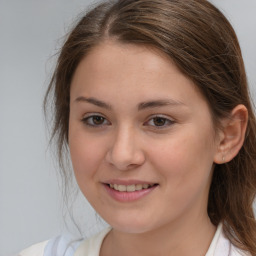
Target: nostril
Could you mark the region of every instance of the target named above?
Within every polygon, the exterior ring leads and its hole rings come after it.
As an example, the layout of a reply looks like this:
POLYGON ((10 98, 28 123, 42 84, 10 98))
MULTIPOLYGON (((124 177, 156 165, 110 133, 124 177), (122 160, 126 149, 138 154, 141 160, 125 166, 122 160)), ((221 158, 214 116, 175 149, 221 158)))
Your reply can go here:
POLYGON ((118 150, 117 148, 115 149, 109 150, 106 155, 106 161, 113 166, 120 170, 128 170, 136 168, 140 166, 145 162, 145 158, 143 152, 138 149, 137 151, 136 149, 132 151, 130 150, 118 150))
POLYGON ((137 167, 141 165, 145 162, 145 156, 138 139, 135 138, 135 131, 130 129, 130 127, 125 126, 127 127, 122 126, 115 135, 111 144, 106 153, 106 159, 108 163, 116 167, 117 169, 122 170, 129 170, 137 167))

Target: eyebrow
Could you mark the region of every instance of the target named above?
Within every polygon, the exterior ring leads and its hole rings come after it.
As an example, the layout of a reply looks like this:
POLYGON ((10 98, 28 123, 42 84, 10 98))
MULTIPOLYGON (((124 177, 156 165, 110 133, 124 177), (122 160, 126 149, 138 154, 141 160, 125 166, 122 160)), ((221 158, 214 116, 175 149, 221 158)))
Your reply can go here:
POLYGON ((81 96, 77 98, 76 98, 75 102, 85 102, 90 103, 99 107, 104 108, 110 110, 112 109, 111 105, 108 104, 104 102, 97 99, 91 97, 89 98, 81 96))
POLYGON ((143 110, 149 108, 154 108, 166 106, 185 106, 185 104, 181 102, 170 99, 164 99, 162 100, 154 100, 140 103, 138 106, 138 110, 143 110))
MULTIPOLYGON (((163 99, 159 100, 155 100, 144 102, 139 103, 138 106, 138 111, 150 108, 156 108, 166 106, 185 106, 185 104, 179 101, 177 101, 170 99, 163 99)), ((112 106, 109 104, 97 99, 92 97, 88 98, 83 96, 79 96, 81 97, 76 98, 75 102, 86 102, 108 110, 112 110, 112 106)))

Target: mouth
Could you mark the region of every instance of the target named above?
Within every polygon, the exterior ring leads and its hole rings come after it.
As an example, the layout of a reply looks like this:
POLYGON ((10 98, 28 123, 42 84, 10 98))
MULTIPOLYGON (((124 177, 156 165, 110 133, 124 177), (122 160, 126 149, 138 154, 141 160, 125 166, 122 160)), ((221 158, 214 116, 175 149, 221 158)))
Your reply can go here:
POLYGON ((114 190, 121 192, 131 192, 140 191, 144 190, 149 189, 158 185, 159 184, 133 184, 129 185, 117 184, 106 184, 108 187, 114 190))
POLYGON ((115 200, 123 203, 136 201, 141 199, 145 197, 150 194, 155 193, 152 191, 155 191, 159 185, 158 183, 153 183, 145 181, 135 180, 119 180, 112 179, 114 180, 105 181, 103 184, 108 195, 115 200))

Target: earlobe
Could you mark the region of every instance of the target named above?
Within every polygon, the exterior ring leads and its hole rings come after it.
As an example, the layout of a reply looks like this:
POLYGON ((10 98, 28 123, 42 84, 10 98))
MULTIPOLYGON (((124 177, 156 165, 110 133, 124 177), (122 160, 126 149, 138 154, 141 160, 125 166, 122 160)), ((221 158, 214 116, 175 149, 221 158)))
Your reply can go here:
POLYGON ((230 161, 236 156, 243 145, 246 131, 248 119, 248 112, 245 106, 240 104, 235 107, 232 111, 229 118, 222 121, 223 128, 220 137, 218 147, 214 160, 214 162, 218 164, 222 164, 230 161))

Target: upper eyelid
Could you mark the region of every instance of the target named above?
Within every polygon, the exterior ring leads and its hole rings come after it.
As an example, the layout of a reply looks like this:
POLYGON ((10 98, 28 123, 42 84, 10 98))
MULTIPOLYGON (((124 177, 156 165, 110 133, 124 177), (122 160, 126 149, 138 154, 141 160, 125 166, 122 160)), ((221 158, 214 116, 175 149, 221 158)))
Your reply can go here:
POLYGON ((152 114, 154 115, 150 115, 147 119, 148 120, 150 120, 154 118, 158 118, 156 117, 166 119, 170 121, 175 121, 175 119, 171 117, 164 114, 152 114))
MULTIPOLYGON (((146 123, 155 118, 162 118, 167 120, 171 122, 175 122, 175 119, 171 117, 164 114, 153 114, 149 116, 144 123, 146 123)), ((87 113, 80 119, 82 120, 87 119, 94 116, 99 116, 103 118, 110 123, 112 123, 107 119, 109 118, 106 118, 104 114, 97 112, 90 112, 92 113, 87 113)))
MULTIPOLYGON (((167 119, 171 121, 175 121, 175 119, 171 117, 164 114, 153 114, 149 116, 146 119, 148 120, 158 117, 167 119)), ((94 116, 100 116, 106 119, 107 119, 104 114, 97 112, 89 112, 91 113, 87 113, 82 116, 82 119, 94 116)))
POLYGON ((99 112, 89 112, 85 114, 83 114, 83 117, 97 116, 101 116, 105 118, 104 114, 103 114, 99 112))
POLYGON ((98 116, 99 116, 107 120, 109 120, 105 117, 106 116, 102 114, 97 112, 90 112, 92 113, 87 113, 82 116, 81 120, 87 119, 91 117, 98 116))

